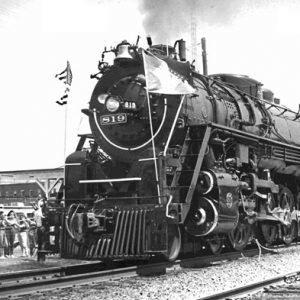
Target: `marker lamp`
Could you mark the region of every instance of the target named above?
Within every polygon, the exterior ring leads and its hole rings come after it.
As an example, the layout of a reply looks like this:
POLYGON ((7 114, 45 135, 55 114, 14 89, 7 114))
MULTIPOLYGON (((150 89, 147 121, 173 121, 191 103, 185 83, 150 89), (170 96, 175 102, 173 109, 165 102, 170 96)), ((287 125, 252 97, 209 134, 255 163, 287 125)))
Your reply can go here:
POLYGON ((98 96, 98 100, 100 104, 105 104, 105 101, 108 96, 108 94, 101 94, 98 96))

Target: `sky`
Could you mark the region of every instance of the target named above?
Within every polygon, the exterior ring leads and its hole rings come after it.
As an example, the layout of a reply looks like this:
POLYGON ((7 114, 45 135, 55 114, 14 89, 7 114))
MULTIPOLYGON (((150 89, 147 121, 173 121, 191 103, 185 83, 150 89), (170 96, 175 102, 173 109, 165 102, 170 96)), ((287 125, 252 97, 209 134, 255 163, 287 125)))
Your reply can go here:
MULTIPOLYGON (((146 36, 150 34, 154 43, 173 43, 177 39, 184 38, 190 51, 190 23, 192 10, 197 23, 197 37, 200 44, 201 36, 206 38, 208 58, 208 70, 210 74, 223 73, 245 74, 262 82, 266 88, 271 89, 284 105, 298 111, 300 96, 298 92, 300 63, 300 1, 293 0, 121 0, 0 0, 0 33, 1 37, 0 60, 0 78, 1 82, 0 95, 0 135, 1 139, 0 158, 0 171, 47 168, 63 166, 65 155, 74 151, 78 141, 77 134, 89 132, 87 117, 81 113, 81 109, 87 108, 96 80, 89 77, 97 71, 97 64, 104 46, 114 46, 125 39, 134 44, 139 34, 141 37, 140 45, 146 47, 146 36), (57 105, 56 101, 64 94, 64 85, 54 76, 65 69, 67 60, 71 63, 73 79, 67 107, 57 105), (65 137, 65 122, 67 127, 65 137)), ((198 53, 200 59, 198 66, 201 72, 201 45, 199 44, 198 53)))

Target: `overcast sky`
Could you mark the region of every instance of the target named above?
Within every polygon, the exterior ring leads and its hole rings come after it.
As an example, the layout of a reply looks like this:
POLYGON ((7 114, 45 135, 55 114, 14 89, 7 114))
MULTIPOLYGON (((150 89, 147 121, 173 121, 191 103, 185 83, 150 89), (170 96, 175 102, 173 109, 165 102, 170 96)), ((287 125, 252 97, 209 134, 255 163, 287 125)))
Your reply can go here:
MULTIPOLYGON (((281 103, 297 111, 300 97, 298 92, 300 63, 300 0, 187 0, 183 1, 169 0, 7 0, 0 0, 0 31, 1 37, 0 74, 1 86, 0 90, 1 104, 0 129, 1 134, 0 171, 11 170, 41 168, 54 168, 64 164, 64 137, 65 109, 55 103, 63 94, 64 85, 53 76, 66 67, 66 60, 70 61, 73 74, 73 81, 69 98, 67 113, 67 153, 74 151, 78 140, 77 134, 88 130, 87 117, 81 114, 80 110, 87 107, 96 80, 90 80, 89 75, 97 71, 97 64, 104 46, 114 46, 124 39, 134 43, 139 34, 142 38, 141 45, 145 45, 146 34, 151 34, 154 44, 169 41, 172 45, 175 40, 183 37, 190 45, 190 21, 192 2, 197 22, 198 42, 203 36, 207 39, 208 62, 208 73, 228 73, 245 74, 262 82, 264 86, 274 91, 276 97, 281 98, 281 103)), ((200 45, 197 53, 202 54, 200 45)))

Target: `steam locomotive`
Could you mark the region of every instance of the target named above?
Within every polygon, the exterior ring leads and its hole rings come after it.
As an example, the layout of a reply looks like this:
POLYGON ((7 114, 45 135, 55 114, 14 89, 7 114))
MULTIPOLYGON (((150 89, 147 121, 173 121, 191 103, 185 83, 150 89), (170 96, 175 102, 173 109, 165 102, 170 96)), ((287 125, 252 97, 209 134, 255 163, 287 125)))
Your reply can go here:
POLYGON ((61 248, 62 256, 101 259, 145 259, 161 256, 172 262, 180 255, 200 253, 204 247, 217 254, 227 245, 240 252, 254 239, 267 246, 279 241, 289 244, 298 236, 298 226, 300 190, 300 115, 279 104, 277 98, 258 81, 246 76, 229 74, 201 75, 186 59, 185 41, 179 39, 174 46, 149 44, 147 51, 123 41, 117 47, 104 51, 98 66, 99 72, 91 77, 98 79, 87 108, 81 111, 89 118, 91 133, 81 135, 75 152, 67 157, 65 165, 65 212, 62 227, 61 248), (168 93, 151 92, 145 69, 145 54, 157 59, 157 66, 167 66, 168 72, 194 89, 191 93, 179 94, 175 91, 168 93), (113 64, 105 63, 104 58, 109 51, 115 55, 113 64))

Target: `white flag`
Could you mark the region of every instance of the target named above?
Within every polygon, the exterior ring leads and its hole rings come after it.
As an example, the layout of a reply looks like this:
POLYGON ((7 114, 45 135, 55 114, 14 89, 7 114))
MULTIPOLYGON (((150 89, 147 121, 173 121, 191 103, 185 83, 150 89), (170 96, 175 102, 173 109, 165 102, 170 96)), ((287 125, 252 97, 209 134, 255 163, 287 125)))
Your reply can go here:
POLYGON ((148 91, 152 93, 169 94, 191 94, 195 92, 195 90, 186 80, 182 75, 176 73, 169 68, 166 62, 160 59, 153 55, 147 54, 143 50, 143 57, 145 73, 146 80, 146 84, 148 91))

